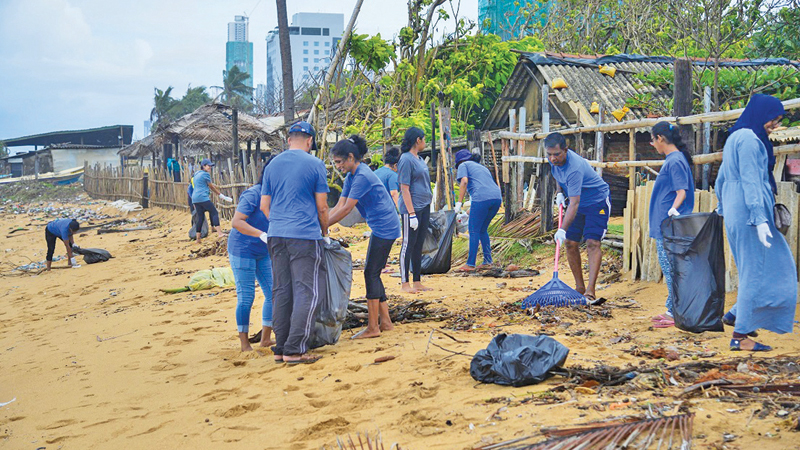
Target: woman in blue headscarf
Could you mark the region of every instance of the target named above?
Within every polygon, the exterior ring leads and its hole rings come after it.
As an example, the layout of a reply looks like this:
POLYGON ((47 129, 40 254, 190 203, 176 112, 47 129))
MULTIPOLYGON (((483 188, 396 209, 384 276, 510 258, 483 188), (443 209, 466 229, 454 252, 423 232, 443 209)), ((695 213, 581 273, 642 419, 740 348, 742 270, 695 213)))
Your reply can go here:
POLYGON ((755 94, 750 100, 743 113, 731 129, 723 153, 723 161, 714 187, 719 201, 718 214, 723 215, 728 239, 739 274, 737 302, 722 321, 735 327, 730 345, 731 350, 768 351, 772 348, 749 339, 759 329, 766 329, 780 334, 792 332, 797 294, 797 270, 788 244, 775 227, 773 207, 776 188, 771 169, 775 161, 768 135, 778 126, 785 112, 781 101, 769 95, 755 94))

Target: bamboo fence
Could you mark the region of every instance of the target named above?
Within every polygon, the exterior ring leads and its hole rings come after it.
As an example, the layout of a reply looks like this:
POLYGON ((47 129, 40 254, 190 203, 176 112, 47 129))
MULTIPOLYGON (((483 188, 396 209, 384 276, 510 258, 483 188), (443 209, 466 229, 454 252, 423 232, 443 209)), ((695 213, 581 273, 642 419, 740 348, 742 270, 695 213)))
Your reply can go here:
MULTIPOLYGON (((655 239, 649 237, 649 208, 654 182, 649 180, 646 185, 637 187, 635 191, 629 189, 627 202, 623 218, 624 222, 623 251, 623 271, 627 272, 631 280, 639 280, 658 282, 663 278, 658 259, 655 239)), ((776 202, 786 205, 792 215, 792 223, 786 236, 779 234, 772 239, 785 238, 795 258, 796 265, 800 265, 800 247, 798 247, 798 237, 800 202, 800 195, 795 190, 795 184, 791 182, 779 182, 776 202)), ((695 190, 694 212, 711 212, 717 209, 717 198, 713 191, 695 190)), ((726 292, 735 291, 738 287, 738 274, 726 236, 725 238, 726 292)))
MULTIPOLYGON (((166 209, 189 211, 188 185, 192 175, 186 168, 182 168, 179 181, 175 181, 173 174, 164 168, 133 166, 126 167, 94 166, 86 165, 84 169, 84 189, 91 197, 114 201, 120 199, 139 203, 146 207, 158 207, 166 209)), ((239 165, 232 166, 232 170, 213 170, 211 174, 212 182, 224 194, 234 198, 234 203, 225 203, 212 193, 210 198, 217 208, 222 218, 229 220, 233 217, 240 194, 260 179, 261 167, 253 159, 244 172, 239 165)))

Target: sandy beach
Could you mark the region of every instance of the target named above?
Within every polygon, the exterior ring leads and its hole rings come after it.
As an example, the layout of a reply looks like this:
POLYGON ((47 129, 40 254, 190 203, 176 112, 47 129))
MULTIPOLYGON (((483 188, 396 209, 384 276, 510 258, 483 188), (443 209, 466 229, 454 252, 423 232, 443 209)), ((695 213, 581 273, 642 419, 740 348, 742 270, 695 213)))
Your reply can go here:
MULTIPOLYGON (((400 295, 399 278, 383 275, 389 295, 427 300, 458 315, 480 307, 487 314, 472 318, 471 331, 444 330, 456 340, 435 331, 445 322, 402 323, 376 340, 349 340, 354 331, 345 330, 339 343, 317 351, 324 357, 317 364, 292 367, 275 364, 268 350, 240 353, 234 317, 236 294, 233 288, 164 295, 159 289, 184 286, 196 270, 229 266, 226 256, 193 257, 198 245, 187 239, 188 215, 154 208, 129 215, 151 220, 155 229, 99 235, 91 229, 76 236, 78 246, 109 249, 113 260, 69 270, 61 260, 50 273, 10 275, 9 267, 45 260, 43 215, 0 213, 0 244, 4 264, 0 287, 0 403, 16 400, 0 408, 0 448, 17 449, 197 448, 256 449, 309 449, 335 446, 337 436, 380 433, 386 450, 395 442, 405 449, 466 449, 539 433, 541 427, 575 425, 612 417, 641 416, 652 410, 661 413, 694 412, 694 448, 765 449, 800 449, 800 433, 790 429, 799 412, 780 417, 773 409, 763 419, 758 412, 765 408, 760 401, 722 402, 714 393, 681 398, 682 384, 632 390, 624 386, 546 393, 567 380, 559 375, 539 385, 515 388, 477 383, 469 374, 470 358, 499 332, 537 334, 543 330, 571 349, 566 367, 605 365, 641 367, 660 363, 631 351, 664 348, 679 355, 667 365, 691 361, 701 353, 708 362, 750 356, 754 365, 768 357, 800 355, 800 341, 795 333, 781 336, 762 331, 760 340, 777 348, 770 354, 745 355, 727 350, 731 332, 692 334, 673 329, 652 329, 649 317, 662 312, 667 289, 663 283, 601 282, 598 295, 607 298, 607 316, 567 313, 557 322, 546 324, 534 317, 502 314, 502 303, 518 301, 552 277, 552 260, 542 260, 536 267, 542 274, 534 278, 498 279, 446 274, 423 278, 432 291, 416 295, 400 295), (377 365, 375 358, 394 355, 394 359, 377 365), (31 231, 6 234, 18 226, 31 231), (521 401, 534 395, 542 401, 521 401), (736 436, 726 443, 723 434, 736 436)), ((367 241, 360 238, 367 229, 363 224, 351 229, 334 226, 332 237, 351 236, 353 259, 364 259, 367 241)), ((364 296, 363 275, 356 269, 351 298, 364 296)), ((79 206, 118 216, 115 210, 97 201, 79 206)), ((258 292, 251 321, 257 328, 262 298, 258 292)), ((573 284, 565 261, 562 278, 573 284)), ((212 235, 202 246, 211 247, 217 238, 212 235)), ((726 297, 729 305, 736 299, 733 292, 726 297)), ((64 253, 59 241, 56 255, 64 253)))

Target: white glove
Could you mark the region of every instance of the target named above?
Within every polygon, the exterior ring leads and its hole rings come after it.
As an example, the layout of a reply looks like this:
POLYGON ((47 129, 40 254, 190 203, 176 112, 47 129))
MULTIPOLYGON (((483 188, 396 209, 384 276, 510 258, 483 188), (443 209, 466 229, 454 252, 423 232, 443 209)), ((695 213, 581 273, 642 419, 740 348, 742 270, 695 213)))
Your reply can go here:
POLYGON ((756 226, 759 240, 765 247, 770 248, 772 244, 768 242, 767 238, 772 238, 773 236, 770 231, 768 223, 763 223, 756 226))
POLYGON ((82 266, 78 264, 73 264, 71 267, 74 269, 79 268, 82 266))
POLYGON ((233 199, 221 193, 220 192, 219 197, 220 199, 229 203, 233 203, 233 199))
POLYGON ((268 243, 268 236, 266 232, 262 232, 260 236, 259 235, 260 240, 266 244, 268 243))
POLYGON ((70 263, 72 266, 76 266, 78 264, 76 259, 77 258, 74 257, 70 258, 70 263))
POLYGON ((331 240, 329 236, 323 236, 323 240, 326 245, 330 245, 331 244, 331 240))
POLYGON ((562 229, 558 229, 558 230, 555 234, 554 239, 560 244, 558 245, 563 245, 566 240, 566 231, 562 229))
POLYGON ((555 204, 557 207, 560 206, 565 206, 566 197, 563 193, 559 192, 556 196, 555 204))
POLYGON ((680 214, 677 210, 676 208, 670 208, 670 210, 668 212, 668 217, 676 216, 680 216, 680 214))
POLYGON ((413 230, 417 230, 419 223, 418 218, 415 216, 410 216, 409 221, 409 225, 413 230))
POLYGON ((459 214, 461 211, 462 206, 462 202, 456 202, 454 210, 456 214, 459 214))

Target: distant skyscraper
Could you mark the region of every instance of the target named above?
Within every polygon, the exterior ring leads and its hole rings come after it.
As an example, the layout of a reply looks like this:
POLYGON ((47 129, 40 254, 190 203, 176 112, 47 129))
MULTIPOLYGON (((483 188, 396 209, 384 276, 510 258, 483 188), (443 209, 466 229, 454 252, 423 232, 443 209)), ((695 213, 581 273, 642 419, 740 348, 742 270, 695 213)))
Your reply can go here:
POLYGON ((528 24, 534 20, 544 25, 548 19, 548 2, 544 2, 532 0, 479 0, 479 25, 484 32, 498 35, 505 41, 519 36, 514 36, 511 30, 515 31, 528 20, 528 24), (523 18, 520 9, 534 10, 534 17, 530 19, 523 18))
MULTIPOLYGON (((289 29, 293 71, 294 85, 295 89, 300 88, 305 80, 327 69, 341 39, 344 27, 344 14, 314 13, 297 13, 292 16, 292 21, 289 29)), ((267 44, 267 71, 266 96, 269 102, 281 99, 282 71, 279 35, 277 28, 269 32, 266 38, 267 44)), ((278 106, 267 103, 269 107, 274 108, 278 106)))
POLYGON ((143 137, 148 137, 151 133, 152 123, 153 122, 149 120, 145 120, 143 124, 143 137))
POLYGON ((233 66, 237 66, 240 70, 249 74, 249 76, 245 83, 249 87, 253 88, 253 43, 249 42, 249 18, 246 16, 235 16, 235 21, 228 23, 228 41, 226 45, 226 71, 229 71, 233 66))

